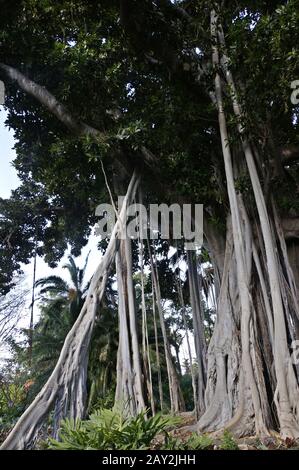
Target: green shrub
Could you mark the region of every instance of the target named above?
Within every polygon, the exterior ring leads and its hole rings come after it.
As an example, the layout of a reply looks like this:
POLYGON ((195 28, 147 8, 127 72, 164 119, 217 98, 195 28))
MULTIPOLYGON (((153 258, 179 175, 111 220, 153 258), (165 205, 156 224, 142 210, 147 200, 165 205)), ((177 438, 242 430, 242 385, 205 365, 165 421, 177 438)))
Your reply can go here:
POLYGON ((99 410, 106 409, 112 409, 114 405, 115 397, 115 391, 113 387, 104 397, 98 397, 94 402, 90 408, 90 413, 87 414, 89 414, 99 410))
POLYGON ((222 435, 220 449, 223 450, 238 450, 238 446, 236 442, 231 434, 228 430, 225 430, 222 435))
POLYGON ((165 435, 164 443, 161 445, 160 449, 163 450, 186 450, 186 447, 184 442, 180 439, 173 436, 166 432, 165 435))
POLYGON ((211 437, 205 434, 199 436, 197 433, 193 433, 188 440, 185 441, 185 442, 178 438, 176 438, 170 435, 166 434, 164 445, 162 447, 163 450, 209 450, 213 449, 213 441, 211 437))
POLYGON ((160 433, 165 432, 181 420, 173 417, 158 415, 147 419, 146 412, 141 412, 135 417, 125 418, 122 412, 107 409, 103 409, 93 413, 88 420, 84 421, 80 420, 64 420, 61 425, 61 429, 59 435, 59 441, 52 439, 49 440, 49 448, 57 450, 100 450, 119 450, 148 449, 155 436, 160 433))
POLYGON ((213 441, 211 437, 206 434, 199 435, 195 433, 191 435, 191 436, 186 443, 187 445, 187 449, 194 450, 208 450, 213 449, 213 441))

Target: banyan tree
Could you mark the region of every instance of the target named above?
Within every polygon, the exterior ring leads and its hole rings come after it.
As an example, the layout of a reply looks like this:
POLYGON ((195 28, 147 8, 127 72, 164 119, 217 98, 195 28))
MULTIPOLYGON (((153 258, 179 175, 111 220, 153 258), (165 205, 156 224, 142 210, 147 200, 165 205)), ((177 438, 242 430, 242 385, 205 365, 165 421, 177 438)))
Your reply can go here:
MULTIPOLYGON (((184 401, 173 357, 164 313, 156 245, 148 236, 148 227, 142 230, 147 235, 133 240, 123 235, 128 222, 127 211, 130 204, 204 204, 203 245, 196 250, 187 250, 183 240, 175 241, 171 229, 166 249, 184 262, 185 279, 171 256, 165 258, 173 267, 173 289, 184 315, 186 292, 192 313, 196 361, 197 366, 192 378, 198 433, 228 429, 237 436, 253 435, 266 436, 277 430, 283 438, 299 439, 299 368, 293 355, 299 335, 298 101, 291 98, 293 81, 298 78, 299 1, 196 1, 144 0, 45 2, 22 0, 2 7, 0 22, 0 78, 5 83, 7 123, 15 132, 17 155, 14 164, 22 184, 9 199, 0 201, 1 261, 1 293, 8 292, 21 263, 30 261, 35 250, 51 265, 55 265, 70 245, 75 256, 86 243, 96 221, 95 210, 99 203, 111 203, 115 212, 115 224, 91 281, 81 312, 67 336, 58 361, 51 375, 2 445, 2 449, 19 449, 32 447, 45 420, 52 410, 57 423, 64 417, 85 417, 87 398, 86 378, 94 323, 101 310, 108 278, 113 274, 117 287, 119 336, 116 371, 116 403, 123 402, 127 414, 133 415, 149 407, 154 414, 151 358, 148 352, 148 299, 161 333, 169 387, 171 411, 176 414, 184 410, 184 401), (203 307, 204 288, 216 306, 215 323, 211 339, 206 340, 203 307), (142 323, 141 333, 137 319, 135 269, 137 264, 140 278, 142 323), (202 273, 201 254, 207 252, 213 274, 209 286, 202 273), (149 296, 144 294, 144 276, 150 276, 152 287, 149 296)), ((164 398, 159 381, 160 402, 164 398)))

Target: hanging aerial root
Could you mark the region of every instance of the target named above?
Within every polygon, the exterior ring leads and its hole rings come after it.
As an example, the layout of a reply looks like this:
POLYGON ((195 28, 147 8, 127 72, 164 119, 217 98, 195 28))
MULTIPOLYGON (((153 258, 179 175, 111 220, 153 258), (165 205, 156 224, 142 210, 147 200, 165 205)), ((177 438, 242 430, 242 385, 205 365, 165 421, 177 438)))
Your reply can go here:
POLYGON ((266 256, 267 268, 273 313, 274 327, 273 353, 275 370, 277 382, 276 405, 281 434, 283 438, 295 438, 299 437, 299 425, 297 413, 293 403, 297 402, 299 398, 299 391, 294 370, 289 364, 291 360, 288 345, 288 336, 287 327, 289 311, 285 311, 283 303, 284 287, 281 281, 277 244, 272 232, 273 226, 271 226, 270 218, 262 188, 259 178, 251 145, 242 123, 245 122, 245 117, 238 100, 237 92, 232 73, 229 68, 229 59, 226 52, 226 47, 224 35, 221 25, 218 25, 218 36, 222 51, 222 65, 224 70, 227 83, 231 92, 231 99, 234 112, 238 122, 237 127, 246 161, 257 209, 266 256))
MULTIPOLYGON (((267 433, 267 428, 263 414, 262 401, 262 395, 259 389, 253 361, 251 348, 253 313, 252 297, 250 291, 250 286, 252 259, 252 235, 246 219, 241 209, 240 200, 236 192, 229 135, 223 99, 223 85, 219 70, 221 62, 218 46, 218 18, 216 12, 212 9, 211 16, 211 34, 213 45, 212 61, 215 69, 215 95, 218 111, 219 124, 227 185, 228 195, 231 213, 233 246, 235 254, 237 290, 240 300, 240 337, 242 377, 242 386, 239 390, 240 396, 238 405, 231 422, 227 424, 236 428, 244 428, 244 423, 250 415, 254 415, 255 428, 257 433, 267 433), (253 412, 251 412, 251 406, 253 406, 253 412)), ((206 412, 213 415, 212 408, 218 406, 221 395, 219 377, 224 373, 218 368, 216 387, 217 395, 206 412)), ((221 385, 226 387, 223 391, 227 394, 227 382, 221 385)), ((202 422, 206 418, 204 414, 202 422)))

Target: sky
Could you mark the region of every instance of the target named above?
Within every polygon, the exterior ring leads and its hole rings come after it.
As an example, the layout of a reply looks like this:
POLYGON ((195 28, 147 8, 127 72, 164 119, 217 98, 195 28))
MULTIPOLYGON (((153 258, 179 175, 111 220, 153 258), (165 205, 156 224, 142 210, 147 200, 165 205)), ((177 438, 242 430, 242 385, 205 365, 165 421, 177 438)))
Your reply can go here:
POLYGON ((11 190, 17 188, 19 181, 16 172, 12 166, 11 163, 16 153, 11 149, 14 145, 14 139, 13 132, 6 127, 4 125, 6 114, 1 105, 0 107, 0 197, 5 198, 9 197, 11 190))

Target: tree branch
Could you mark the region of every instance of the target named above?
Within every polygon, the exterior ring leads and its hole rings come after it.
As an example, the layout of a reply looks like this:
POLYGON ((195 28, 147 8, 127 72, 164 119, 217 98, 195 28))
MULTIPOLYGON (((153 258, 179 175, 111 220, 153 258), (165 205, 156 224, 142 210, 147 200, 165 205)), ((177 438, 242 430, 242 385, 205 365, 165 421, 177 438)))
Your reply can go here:
POLYGON ((5 72, 6 76, 13 81, 17 82, 17 83, 21 89, 35 98, 38 102, 44 106, 66 126, 71 131, 77 135, 91 135, 102 138, 105 137, 105 134, 94 128, 82 122, 76 120, 65 106, 61 103, 44 87, 31 80, 19 71, 13 67, 2 63, 0 63, 0 69, 5 72))
MULTIPOLYGON (((106 138, 106 134, 82 122, 76 120, 64 105, 62 104, 44 87, 31 80, 15 68, 2 63, 0 63, 0 69, 4 71, 8 78, 16 82, 22 90, 34 97, 38 102, 44 106, 54 115, 70 130, 77 135, 91 135, 100 138, 106 138)), ((143 155, 145 163, 151 165, 158 160, 145 146, 142 146, 141 153, 143 155)), ((121 160, 123 161, 124 158, 122 153, 121 160)))

